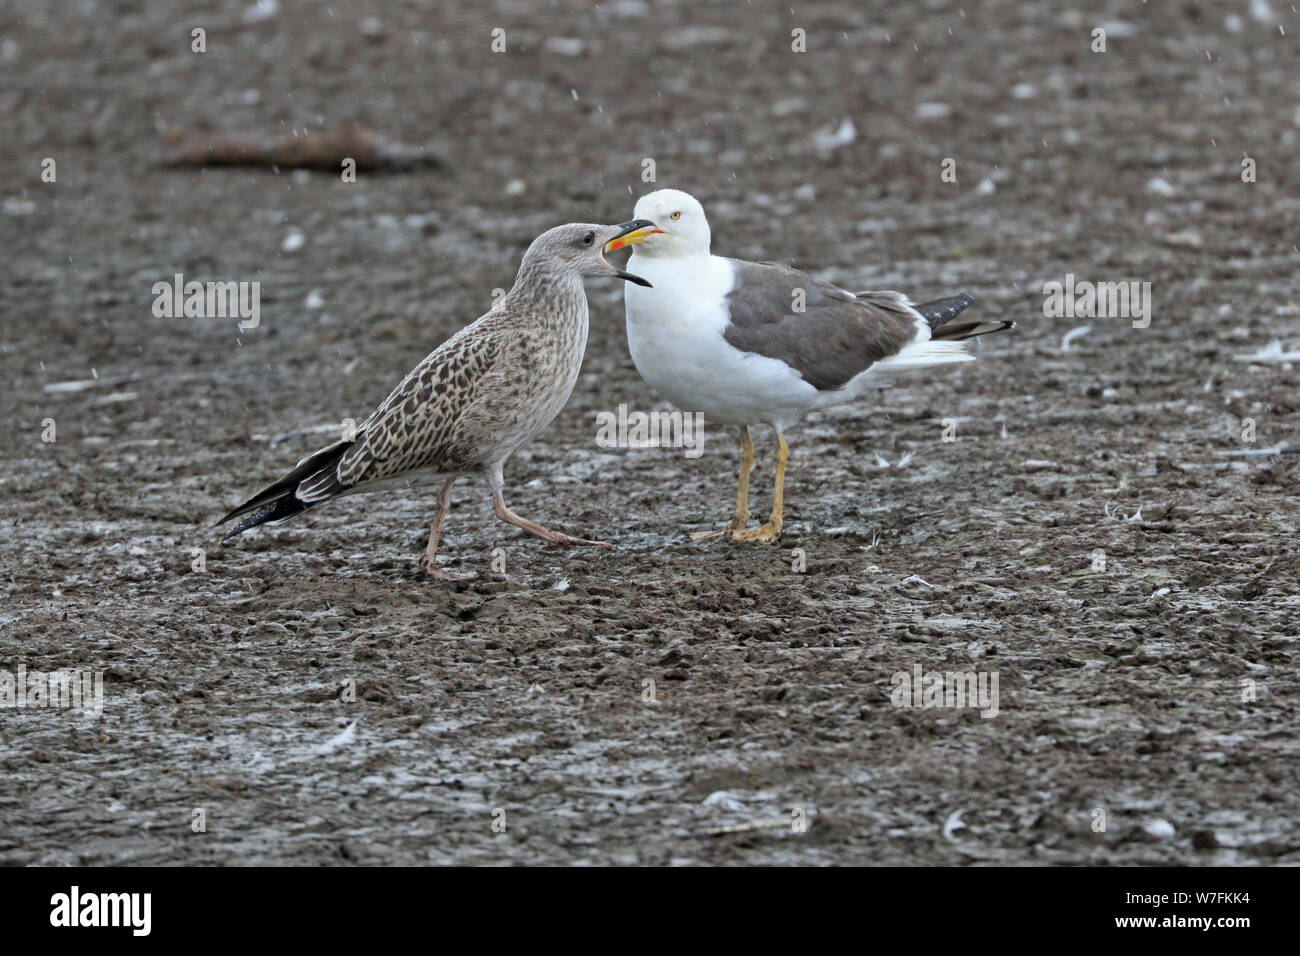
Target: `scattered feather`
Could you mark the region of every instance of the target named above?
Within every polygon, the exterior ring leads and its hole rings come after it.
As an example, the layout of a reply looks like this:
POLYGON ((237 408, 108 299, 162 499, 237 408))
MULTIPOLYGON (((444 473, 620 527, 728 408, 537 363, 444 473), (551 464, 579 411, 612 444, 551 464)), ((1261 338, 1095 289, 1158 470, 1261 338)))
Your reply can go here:
POLYGON ((1272 24, 1277 22, 1276 16, 1268 0, 1251 0, 1250 7, 1251 16, 1257 21, 1263 23, 1272 24))
POLYGON ((940 102, 926 102, 920 104, 916 107, 915 114, 916 118, 921 119, 938 119, 948 117, 952 111, 951 105, 940 102))
POLYGON ((703 805, 720 808, 731 812, 741 812, 747 809, 739 794, 729 791, 720 791, 709 794, 703 801, 703 805))
POLYGON ((839 123, 838 127, 829 126, 817 131, 813 138, 814 145, 820 150, 829 151, 853 142, 856 138, 856 128, 850 119, 846 118, 839 123))
POLYGON ((1285 448, 1277 447, 1272 448, 1256 449, 1248 449, 1225 451, 1218 452, 1220 456, 1241 457, 1270 456, 1285 454, 1300 454, 1300 447, 1289 447, 1285 448))
POLYGON ((271 18, 279 11, 279 0, 258 0, 255 4, 244 11, 242 17, 244 23, 249 24, 260 22, 271 18))
POLYGON ((1148 181, 1146 187, 1147 191, 1155 195, 1166 197, 1171 197, 1175 195, 1176 190, 1168 181, 1161 177, 1155 177, 1148 181))
POLYGON ((1300 351, 1285 351, 1279 339, 1274 339, 1269 345, 1262 347, 1254 353, 1240 353, 1232 357, 1237 361, 1260 363, 1286 363, 1300 361, 1300 351))
POLYGON ((1107 37, 1120 38, 1125 38, 1134 36, 1137 32, 1136 26, 1128 21, 1117 20, 1103 21, 1100 26, 1105 32, 1107 37))
POLYGON ((1061 342, 1061 352, 1064 353, 1068 352, 1071 344, 1074 340, 1083 337, 1092 331, 1092 327, 1088 325, 1073 328, 1064 335, 1061 342))
POLYGON ((772 829, 782 829, 790 827, 791 821, 787 819, 772 819, 710 828, 702 832, 707 836, 715 836, 736 833, 741 833, 772 829))
POLYGON ((36 202, 18 197, 6 197, 3 202, 3 210, 4 214, 14 216, 25 216, 34 214, 37 210, 36 202))
POLYGON ((357 721, 355 720, 343 730, 332 738, 314 749, 314 753, 321 755, 327 754, 349 745, 355 741, 357 721))
POLYGON ((1133 522, 1142 520, 1140 507, 1133 515, 1125 515, 1117 509, 1112 512, 1109 500, 1104 504, 1104 512, 1107 518, 1117 521, 1133 522))
POLYGON ((1166 820, 1159 818, 1145 822, 1142 826, 1143 832, 1154 839, 1163 840, 1173 839, 1176 832, 1174 826, 1166 820))
POLYGON ((945 839, 951 842, 955 842, 954 834, 956 830, 966 828, 966 825, 960 820, 965 810, 958 810, 950 814, 943 827, 942 833, 945 839))

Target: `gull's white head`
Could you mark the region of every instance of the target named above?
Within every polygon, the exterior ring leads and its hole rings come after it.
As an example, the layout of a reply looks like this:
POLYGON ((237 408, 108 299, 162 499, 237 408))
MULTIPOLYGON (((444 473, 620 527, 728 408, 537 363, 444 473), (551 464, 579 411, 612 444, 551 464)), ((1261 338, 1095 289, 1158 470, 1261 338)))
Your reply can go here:
POLYGON ((692 196, 685 192, 673 189, 661 189, 641 197, 635 205, 635 218, 652 220, 660 232, 649 236, 636 246, 635 254, 653 257, 676 257, 709 254, 711 238, 710 228, 701 204, 692 196))

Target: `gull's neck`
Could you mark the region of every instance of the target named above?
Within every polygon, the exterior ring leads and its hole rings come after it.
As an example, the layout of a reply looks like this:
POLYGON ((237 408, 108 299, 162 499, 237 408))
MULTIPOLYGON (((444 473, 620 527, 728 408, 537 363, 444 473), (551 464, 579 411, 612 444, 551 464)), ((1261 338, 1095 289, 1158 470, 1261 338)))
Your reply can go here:
POLYGON ((696 263, 709 260, 713 257, 708 247, 698 248, 665 254, 661 253, 657 254, 642 250, 639 245, 633 248, 633 255, 629 262, 629 269, 633 261, 646 262, 658 265, 667 265, 696 263))
POLYGON ((525 265, 521 268, 512 288, 493 311, 516 327, 523 327, 538 333, 562 354, 580 356, 585 350, 589 324, 588 304, 581 276, 573 273, 559 273, 525 265))
POLYGON ((520 268, 514 284, 501 303, 515 306, 537 306, 554 308, 572 304, 579 301, 585 304, 585 291, 581 276, 571 272, 558 273, 553 270, 544 268, 541 264, 525 261, 520 268))

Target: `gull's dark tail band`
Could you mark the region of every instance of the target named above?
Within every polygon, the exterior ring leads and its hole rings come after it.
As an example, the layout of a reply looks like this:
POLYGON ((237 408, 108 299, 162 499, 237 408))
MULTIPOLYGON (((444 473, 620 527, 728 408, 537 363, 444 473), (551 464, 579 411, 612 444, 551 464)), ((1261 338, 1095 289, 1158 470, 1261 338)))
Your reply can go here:
POLYGON ((224 541, 260 524, 285 520, 346 489, 335 475, 340 459, 353 444, 352 440, 345 440, 321 450, 301 460, 293 470, 262 490, 219 520, 218 525, 237 517, 247 515, 235 527, 223 536, 224 541), (301 484, 316 478, 310 501, 304 501, 296 495, 301 484))
POLYGON ((298 514, 310 506, 292 494, 288 494, 283 497, 261 506, 252 513, 247 515, 229 531, 224 535, 222 541, 227 540, 253 527, 265 523, 283 520, 298 514))
POLYGON ((960 341, 1013 328, 1015 322, 1008 320, 965 320, 958 322, 952 321, 975 301, 971 295, 963 294, 915 305, 914 309, 925 319, 932 329, 931 341, 960 341))

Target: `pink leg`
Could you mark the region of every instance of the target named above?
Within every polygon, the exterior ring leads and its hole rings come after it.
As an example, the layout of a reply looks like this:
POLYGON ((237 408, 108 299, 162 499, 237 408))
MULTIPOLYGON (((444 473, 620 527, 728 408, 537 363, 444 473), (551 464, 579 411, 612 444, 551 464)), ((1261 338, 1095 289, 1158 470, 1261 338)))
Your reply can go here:
POLYGON ((502 493, 498 491, 494 498, 494 514, 501 520, 538 537, 550 544, 561 546, 583 546, 610 547, 610 543, 576 538, 547 529, 512 512, 505 504, 502 493))
POLYGON ((449 510, 451 490, 456 478, 452 477, 445 482, 438 496, 435 514, 431 527, 428 546, 420 561, 425 571, 435 579, 449 581, 464 580, 469 576, 452 573, 438 568, 436 561, 436 553, 445 520, 449 510))

